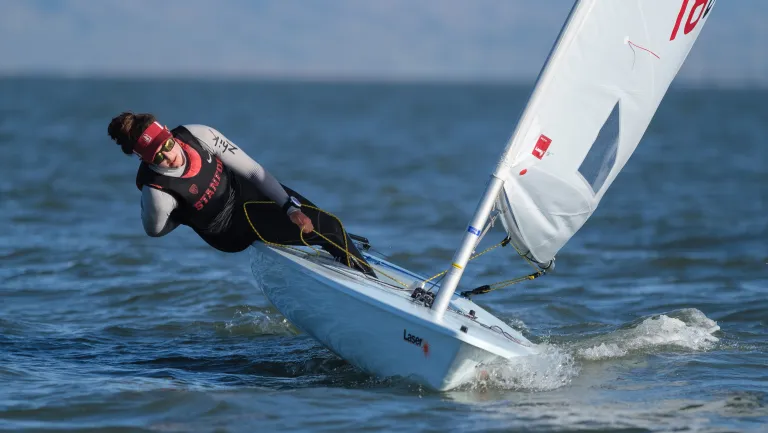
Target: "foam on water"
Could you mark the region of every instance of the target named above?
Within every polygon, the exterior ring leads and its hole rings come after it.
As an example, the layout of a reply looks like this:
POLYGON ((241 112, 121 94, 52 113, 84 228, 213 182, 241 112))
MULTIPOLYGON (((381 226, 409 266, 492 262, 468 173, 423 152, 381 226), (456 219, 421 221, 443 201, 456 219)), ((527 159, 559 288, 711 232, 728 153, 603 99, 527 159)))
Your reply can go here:
POLYGON ((606 335, 575 344, 575 353, 578 358, 592 361, 623 357, 635 352, 654 352, 667 347, 698 351, 711 349, 720 340, 712 334, 720 329, 716 322, 708 318, 700 311, 696 309, 685 309, 669 313, 656 315, 641 320, 638 324, 634 324, 606 335))
POLYGON ((299 332, 287 319, 277 312, 264 311, 258 310, 254 311, 249 307, 236 310, 233 319, 225 323, 225 329, 234 334, 280 335, 285 336, 295 335, 299 332))
MULTIPOLYGON (((556 389, 569 384, 582 371, 578 360, 591 361, 613 359, 627 356, 633 353, 654 353, 666 349, 683 349, 697 351, 709 350, 720 340, 712 334, 720 329, 716 322, 706 317, 701 311, 694 309, 684 309, 664 314, 660 314, 645 318, 616 331, 569 345, 560 345, 545 343, 540 344, 541 351, 538 355, 502 361, 482 368, 471 382, 461 388, 466 389, 506 389, 540 391, 556 389)), ((517 325, 526 326, 521 322, 517 325)))
POLYGON ((542 352, 534 356, 521 357, 488 365, 480 370, 475 380, 468 384, 469 389, 491 388, 540 391, 545 391, 559 388, 568 384, 571 380, 580 370, 572 355, 555 346, 546 344, 541 346, 542 352))

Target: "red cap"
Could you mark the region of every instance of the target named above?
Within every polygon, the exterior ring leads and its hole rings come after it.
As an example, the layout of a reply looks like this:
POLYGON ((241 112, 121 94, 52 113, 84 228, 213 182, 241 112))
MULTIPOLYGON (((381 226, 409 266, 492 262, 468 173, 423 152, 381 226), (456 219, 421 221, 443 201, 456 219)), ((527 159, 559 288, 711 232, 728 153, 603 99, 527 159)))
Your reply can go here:
POLYGON ((159 123, 155 121, 146 128, 137 140, 134 146, 134 152, 141 157, 144 161, 151 162, 160 148, 172 135, 170 131, 159 123))

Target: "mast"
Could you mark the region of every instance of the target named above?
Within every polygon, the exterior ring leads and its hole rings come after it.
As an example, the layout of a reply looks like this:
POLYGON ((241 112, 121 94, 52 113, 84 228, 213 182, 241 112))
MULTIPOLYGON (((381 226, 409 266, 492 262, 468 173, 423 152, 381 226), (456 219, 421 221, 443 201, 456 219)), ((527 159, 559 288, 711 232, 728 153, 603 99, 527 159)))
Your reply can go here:
POLYGON ((465 267, 476 245, 483 226, 487 220, 496 198, 501 192, 504 182, 499 176, 502 175, 502 167, 505 163, 504 158, 513 149, 513 144, 522 139, 519 135, 519 131, 525 129, 530 122, 531 105, 535 100, 534 96, 541 83, 546 67, 561 41, 567 27, 577 7, 581 4, 581 0, 577 0, 552 50, 538 79, 532 95, 499 162, 499 166, 495 169, 461 242, 453 257, 451 266, 432 305, 433 314, 438 321, 442 320, 444 314, 456 289, 465 267))
POLYGON ((442 319, 497 197, 505 193, 503 203, 510 205, 500 216, 509 237, 520 239, 520 244, 539 262, 547 263, 568 242, 594 212, 603 196, 638 145, 664 96, 696 40, 716 0, 642 0, 619 2, 592 0, 577 0, 540 74, 525 108, 478 205, 431 309, 437 321, 442 319))
POLYGON ((474 250, 486 221, 493 207, 494 201, 503 186, 503 181, 495 175, 492 175, 475 212, 458 248, 454 254, 451 265, 432 305, 432 309, 436 319, 441 320, 445 312, 461 278, 465 267, 474 250))

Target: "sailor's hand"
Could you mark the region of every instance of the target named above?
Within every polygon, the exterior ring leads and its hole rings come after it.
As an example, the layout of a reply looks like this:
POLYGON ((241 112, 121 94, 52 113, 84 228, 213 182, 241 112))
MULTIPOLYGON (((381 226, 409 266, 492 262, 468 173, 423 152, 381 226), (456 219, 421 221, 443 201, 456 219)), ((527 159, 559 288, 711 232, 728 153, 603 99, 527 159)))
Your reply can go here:
POLYGON ((302 231, 306 234, 311 233, 314 229, 313 225, 309 217, 304 214, 303 212, 299 211, 293 211, 289 216, 290 220, 295 224, 300 227, 302 231))

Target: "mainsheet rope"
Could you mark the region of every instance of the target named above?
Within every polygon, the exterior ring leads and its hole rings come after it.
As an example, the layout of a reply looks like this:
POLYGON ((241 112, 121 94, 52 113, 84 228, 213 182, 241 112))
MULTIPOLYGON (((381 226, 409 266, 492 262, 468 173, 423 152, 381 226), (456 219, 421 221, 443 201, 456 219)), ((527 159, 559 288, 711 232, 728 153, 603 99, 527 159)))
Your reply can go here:
MULTIPOLYGON (((540 269, 511 242, 511 238, 507 237, 504 240, 470 257, 469 262, 491 251, 500 246, 503 247, 510 243, 516 251, 535 271, 531 274, 512 279, 478 287, 470 291, 461 292, 461 295, 468 298, 472 295, 483 294, 525 281, 534 279, 546 274, 545 270, 540 269)), ((302 204, 303 207, 321 212, 335 219, 341 228, 344 241, 344 248, 338 245, 316 230, 312 231, 331 245, 344 252, 347 257, 347 265, 351 267, 351 261, 355 261, 360 266, 370 266, 353 255, 348 251, 347 233, 340 219, 331 213, 310 205, 302 204)), ((254 226, 250 218, 247 208, 248 204, 265 204, 276 205, 275 201, 248 201, 243 204, 244 213, 251 228, 261 241, 267 245, 283 248, 306 254, 306 251, 288 245, 271 242, 265 239, 254 226)), ((314 251, 318 257, 322 251, 310 245, 304 238, 304 232, 300 229, 300 240, 308 247, 314 251)), ((406 288, 410 286, 377 268, 377 272, 406 288)), ((422 282, 425 284, 447 273, 446 269, 422 282)))

